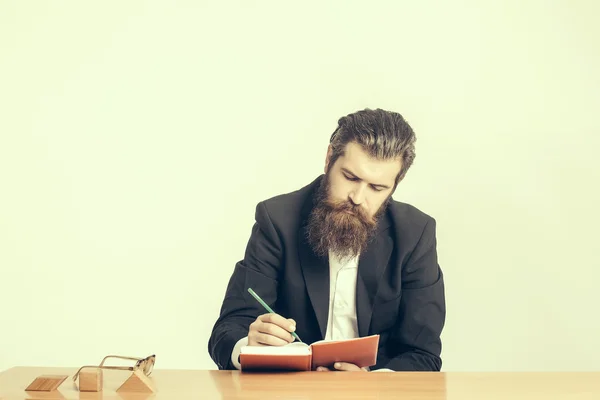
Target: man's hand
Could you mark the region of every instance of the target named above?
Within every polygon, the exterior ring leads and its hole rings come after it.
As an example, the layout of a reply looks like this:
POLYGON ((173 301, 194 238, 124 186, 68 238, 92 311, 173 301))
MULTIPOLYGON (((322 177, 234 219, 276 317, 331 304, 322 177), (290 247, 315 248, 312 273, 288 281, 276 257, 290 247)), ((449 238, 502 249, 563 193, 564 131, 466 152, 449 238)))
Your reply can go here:
MULTIPOLYGON (((362 372, 368 372, 368 369, 363 367, 362 369, 354 364, 343 362, 335 362, 333 371, 341 371, 362 372)), ((321 367, 317 367, 316 371, 332 371, 332 370, 326 367, 319 366, 321 367)))
POLYGON ((286 319, 279 315, 274 313, 260 315, 250 326, 248 336, 248 345, 251 346, 265 345, 272 346, 282 346, 294 341, 294 337, 290 333, 296 330, 296 322, 292 319, 286 319))

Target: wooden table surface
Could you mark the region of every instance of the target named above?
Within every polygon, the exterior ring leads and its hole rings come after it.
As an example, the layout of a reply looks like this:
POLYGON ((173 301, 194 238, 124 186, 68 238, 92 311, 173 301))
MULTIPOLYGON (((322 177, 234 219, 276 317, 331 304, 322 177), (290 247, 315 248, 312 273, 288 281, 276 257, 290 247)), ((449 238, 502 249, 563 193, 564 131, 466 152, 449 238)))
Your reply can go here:
POLYGON ((76 368, 15 367, 0 373, 0 399, 67 399, 90 400, 111 399, 128 400, 173 399, 313 399, 413 399, 417 400, 434 399, 464 400, 501 399, 519 400, 588 399, 600 400, 600 372, 537 373, 533 372, 517 373, 464 373, 460 372, 434 373, 408 372, 404 373, 320 372, 305 372, 272 374, 264 373, 243 373, 236 371, 196 370, 155 370, 151 376, 157 391, 151 395, 118 393, 114 392, 130 374, 125 371, 104 371, 104 391, 96 393, 79 392, 71 379, 76 368), (39 375, 62 375, 69 375, 56 392, 24 392, 25 388, 39 375))

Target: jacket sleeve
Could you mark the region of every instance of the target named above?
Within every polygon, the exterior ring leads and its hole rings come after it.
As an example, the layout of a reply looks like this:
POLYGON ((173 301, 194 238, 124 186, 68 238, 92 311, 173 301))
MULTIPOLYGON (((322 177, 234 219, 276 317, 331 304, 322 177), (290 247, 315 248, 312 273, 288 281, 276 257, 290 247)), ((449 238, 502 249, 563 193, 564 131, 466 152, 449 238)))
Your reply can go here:
POLYGON ((208 350, 211 357, 220 369, 235 369, 231 359, 232 350, 237 342, 248 334, 249 326, 256 318, 267 312, 246 290, 251 287, 268 305, 273 306, 277 298, 278 280, 282 257, 282 245, 276 230, 270 219, 265 205, 262 201, 256 206, 255 220, 243 259, 236 264, 228 284, 218 319, 214 325, 208 344, 208 350))
POLYGON ((390 360, 381 367, 391 369, 395 371, 440 371, 442 363, 441 358, 441 333, 445 323, 445 317, 446 311, 443 274, 438 264, 436 246, 435 219, 430 219, 426 224, 422 234, 415 248, 403 269, 403 281, 399 317, 390 336, 389 350, 390 360))

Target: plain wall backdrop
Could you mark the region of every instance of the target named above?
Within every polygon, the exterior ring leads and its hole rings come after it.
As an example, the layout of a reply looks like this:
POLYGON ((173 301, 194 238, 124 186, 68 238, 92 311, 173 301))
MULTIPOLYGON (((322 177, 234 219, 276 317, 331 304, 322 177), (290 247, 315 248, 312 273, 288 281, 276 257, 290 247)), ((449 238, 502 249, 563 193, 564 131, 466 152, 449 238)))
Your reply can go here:
POLYGON ((599 254, 600 150, 600 3, 593 1, 306 1, 299 3, 276 1, 68 1, 30 2, 13 0, 0 2, 0 370, 19 365, 76 366, 98 362, 108 353, 145 357, 157 353, 157 368, 216 368, 207 353, 207 342, 235 262, 242 258, 254 219, 255 204, 268 197, 298 189, 322 173, 328 140, 340 117, 365 107, 401 112, 417 132, 417 159, 393 198, 415 205, 438 220, 438 256, 446 277, 447 321, 443 336, 443 371, 600 370, 599 254))

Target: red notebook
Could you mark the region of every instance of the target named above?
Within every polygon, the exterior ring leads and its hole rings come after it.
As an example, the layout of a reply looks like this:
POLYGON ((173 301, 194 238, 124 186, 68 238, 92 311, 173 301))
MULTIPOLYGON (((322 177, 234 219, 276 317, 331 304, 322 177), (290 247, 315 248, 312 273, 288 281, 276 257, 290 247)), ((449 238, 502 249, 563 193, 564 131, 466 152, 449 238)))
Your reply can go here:
POLYGON ((300 342, 294 342, 284 346, 245 346, 241 348, 240 359, 242 370, 273 370, 306 371, 315 370, 319 365, 333 369, 333 363, 340 361, 351 363, 361 367, 370 367, 376 363, 379 340, 379 334, 360 338, 334 341, 319 341, 310 345, 300 342))

